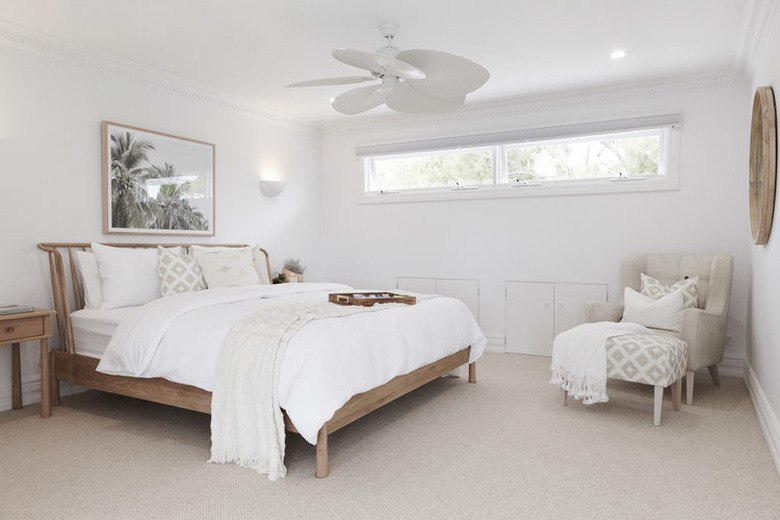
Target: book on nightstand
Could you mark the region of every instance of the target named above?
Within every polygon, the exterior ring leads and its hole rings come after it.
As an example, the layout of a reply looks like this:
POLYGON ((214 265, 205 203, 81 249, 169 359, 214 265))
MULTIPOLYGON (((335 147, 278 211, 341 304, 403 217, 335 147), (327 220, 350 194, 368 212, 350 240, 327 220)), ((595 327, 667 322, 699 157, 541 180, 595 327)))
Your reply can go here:
POLYGON ((15 314, 28 312, 32 312, 35 308, 29 305, 12 304, 10 305, 0 305, 0 316, 3 315, 15 314))

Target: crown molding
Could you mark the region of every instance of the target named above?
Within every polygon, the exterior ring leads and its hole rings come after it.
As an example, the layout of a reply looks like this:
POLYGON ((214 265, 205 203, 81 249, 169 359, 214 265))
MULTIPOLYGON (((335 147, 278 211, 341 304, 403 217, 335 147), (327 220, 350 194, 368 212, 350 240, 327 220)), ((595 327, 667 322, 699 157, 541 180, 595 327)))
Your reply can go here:
POLYGON ((752 77, 759 58, 777 6, 777 0, 748 0, 746 4, 735 55, 735 67, 744 73, 748 78, 752 77))
POLYGON ((9 47, 70 62, 127 80, 201 102, 226 108, 272 124, 313 133, 321 133, 322 125, 280 112, 265 108, 260 109, 247 106, 241 102, 197 84, 189 82, 179 77, 133 63, 120 61, 116 58, 99 55, 93 52, 43 33, 0 19, 0 44, 9 47))
POLYGON ((329 133, 343 133, 381 131, 402 128, 414 128, 435 125, 447 125, 501 117, 511 117, 526 114, 592 105, 631 101, 685 93, 736 87, 742 87, 748 84, 745 76, 740 73, 728 73, 719 75, 696 76, 690 77, 620 85, 593 89, 510 99, 477 105, 451 113, 420 117, 396 115, 386 115, 373 118, 338 122, 324 125, 324 130, 329 133))

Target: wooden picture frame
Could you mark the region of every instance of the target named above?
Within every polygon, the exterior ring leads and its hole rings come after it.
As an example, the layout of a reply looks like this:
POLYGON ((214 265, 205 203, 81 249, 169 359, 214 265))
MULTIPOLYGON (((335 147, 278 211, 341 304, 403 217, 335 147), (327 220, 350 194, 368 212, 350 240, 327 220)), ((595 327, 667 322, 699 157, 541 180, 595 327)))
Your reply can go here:
POLYGON ((111 234, 214 236, 215 199, 214 194, 215 168, 215 145, 200 141, 107 121, 102 121, 103 233, 111 234))

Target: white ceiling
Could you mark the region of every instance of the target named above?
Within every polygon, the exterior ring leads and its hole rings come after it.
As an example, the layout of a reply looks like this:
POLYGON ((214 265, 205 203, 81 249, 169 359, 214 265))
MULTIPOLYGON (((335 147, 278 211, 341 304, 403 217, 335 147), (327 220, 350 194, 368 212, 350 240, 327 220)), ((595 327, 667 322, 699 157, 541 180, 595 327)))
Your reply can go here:
MULTIPOLYGON (((355 86, 320 87, 285 89, 283 85, 309 79, 360 74, 357 70, 330 57, 332 48, 347 47, 373 51, 385 44, 377 26, 391 20, 402 26, 395 44, 402 49, 425 48, 459 54, 486 67, 492 75, 486 86, 467 96, 466 107, 523 97, 695 75, 743 73, 755 33, 756 4, 765 0, 395 0, 137 0, 0 0, 0 18, 7 28, 30 29, 58 42, 114 60, 178 77, 184 82, 213 91, 249 109, 274 111, 315 122, 328 122, 358 117, 341 115, 329 107, 328 99, 355 86), (610 60, 609 53, 618 48, 628 52, 623 60, 610 60)), ((370 116, 390 112, 385 106, 365 113, 370 116)))

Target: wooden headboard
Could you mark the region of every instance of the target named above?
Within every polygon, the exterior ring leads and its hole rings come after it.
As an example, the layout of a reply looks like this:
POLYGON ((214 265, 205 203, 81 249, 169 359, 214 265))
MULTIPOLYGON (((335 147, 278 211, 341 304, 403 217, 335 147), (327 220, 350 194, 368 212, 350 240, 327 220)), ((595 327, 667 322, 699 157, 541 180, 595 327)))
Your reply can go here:
MULTIPOLYGON (((75 259, 75 252, 91 250, 91 243, 39 243, 37 247, 48 254, 52 292, 57 320, 57 324, 60 340, 60 349, 75 354, 75 348, 70 314, 72 309, 78 310, 84 308, 84 302, 75 259)), ((130 248, 180 247, 189 253, 190 247, 194 245, 206 247, 249 247, 245 244, 190 244, 168 243, 100 243, 108 246, 130 248)), ((268 258, 268 253, 263 249, 259 249, 264 255, 268 258)), ((268 278, 272 279, 269 266, 268 278)))

